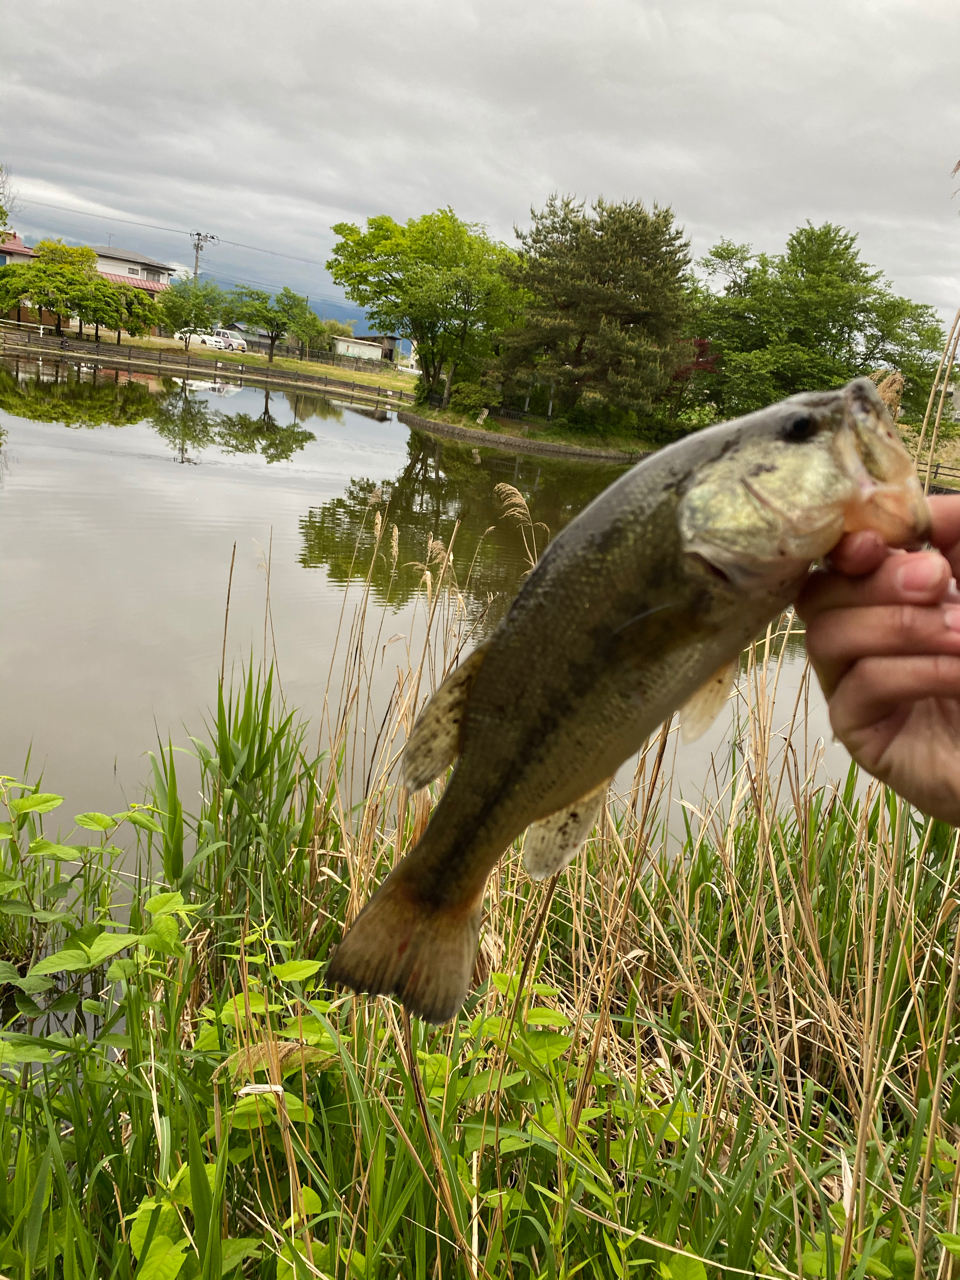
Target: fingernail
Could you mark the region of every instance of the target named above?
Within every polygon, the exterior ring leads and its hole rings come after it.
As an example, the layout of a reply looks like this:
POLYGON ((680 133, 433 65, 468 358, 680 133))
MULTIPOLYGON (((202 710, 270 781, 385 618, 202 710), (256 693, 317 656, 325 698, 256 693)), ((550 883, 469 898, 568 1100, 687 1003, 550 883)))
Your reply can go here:
POLYGON ((951 578, 944 599, 949 602, 960 602, 960 591, 955 578, 951 578))
POLYGON ((944 621, 947 628, 954 631, 960 632, 960 606, 950 606, 943 610, 944 621))
POLYGON ((926 595, 942 582, 944 567, 943 558, 937 553, 910 555, 896 573, 896 581, 899 588, 905 593, 926 595))

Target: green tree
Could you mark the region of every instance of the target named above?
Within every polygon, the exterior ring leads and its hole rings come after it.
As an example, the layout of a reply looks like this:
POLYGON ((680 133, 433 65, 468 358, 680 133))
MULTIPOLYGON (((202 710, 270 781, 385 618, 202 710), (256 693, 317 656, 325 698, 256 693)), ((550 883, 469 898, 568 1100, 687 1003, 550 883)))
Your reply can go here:
POLYGON ((159 315, 164 325, 183 339, 185 350, 189 349, 191 336, 199 332, 207 332, 217 324, 225 307, 226 297, 222 290, 212 281, 196 282, 191 278, 183 278, 174 281, 159 297, 159 315))
POLYGON ((217 444, 227 452, 241 454, 259 453, 268 463, 287 460, 316 438, 313 433, 300 426, 298 421, 285 425, 277 421, 270 408, 270 389, 264 388, 264 407, 262 413, 256 417, 243 413, 231 415, 218 414, 217 444))
POLYGON ((12 177, 8 166, 0 164, 0 232, 8 226, 10 218, 17 207, 16 195, 12 183, 12 177))
POLYGON ((698 334, 712 343, 713 367, 702 371, 694 380, 700 396, 713 404, 717 416, 730 417, 753 410, 799 391, 826 389, 881 367, 897 368, 907 381, 903 405, 908 418, 921 411, 944 336, 934 310, 895 294, 881 272, 862 260, 856 235, 830 222, 816 227, 808 222, 789 237, 784 254, 755 254, 749 246, 722 240, 700 263, 708 282, 698 295, 698 334))
MULTIPOLYGON (((164 319, 163 314, 155 296, 131 284, 112 285, 116 293, 119 310, 121 327, 131 336, 136 337, 147 333, 153 328, 160 325, 164 319)), ((116 338, 119 345, 119 330, 116 338)))
POLYGON ((351 223, 337 223, 332 229, 340 238, 327 265, 335 281, 344 287, 348 297, 367 309, 369 320, 378 330, 412 339, 427 392, 437 392, 444 381, 444 405, 449 401, 450 388, 459 369, 478 373, 483 360, 492 352, 496 337, 515 312, 519 300, 503 269, 515 256, 507 247, 490 239, 482 226, 462 222, 449 207, 400 225, 387 215, 368 218, 365 230, 351 223))
POLYGON ((53 263, 40 259, 26 266, 29 300, 38 311, 45 310, 56 315, 56 332, 62 334, 62 318, 76 316, 90 303, 91 291, 95 282, 89 271, 84 268, 53 263))
POLYGON ((518 260, 506 270, 525 298, 521 322, 503 334, 500 366, 507 388, 518 391, 535 384, 551 387, 559 410, 574 421, 586 417, 638 423, 668 390, 674 370, 689 354, 684 337, 689 315, 689 245, 669 208, 654 207, 652 213, 639 201, 609 203, 600 198, 589 208, 571 198, 552 195, 542 211, 532 210, 532 227, 517 233, 521 247, 518 260))
POLYGON ((299 336, 316 333, 316 325, 320 323, 305 298, 286 287, 273 297, 266 291, 238 285, 228 296, 225 313, 232 320, 237 320, 266 333, 269 343, 268 361, 273 362, 277 342, 289 331, 299 336))
POLYGON ((98 257, 95 251, 87 246, 68 246, 60 238, 55 239, 44 239, 33 245, 37 263, 46 266, 69 268, 83 273, 92 278, 97 272, 98 257))

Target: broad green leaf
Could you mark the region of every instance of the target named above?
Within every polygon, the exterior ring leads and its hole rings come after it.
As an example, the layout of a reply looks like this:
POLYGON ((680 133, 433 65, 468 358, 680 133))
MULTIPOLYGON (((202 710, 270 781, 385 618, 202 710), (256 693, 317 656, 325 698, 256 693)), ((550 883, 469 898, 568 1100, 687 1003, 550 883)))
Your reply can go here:
POLYGON ((18 1066, 26 1064, 36 1064, 49 1063, 52 1059, 51 1051, 38 1045, 20 1044, 12 1044, 6 1041, 0 1041, 0 1067, 18 1066))
MULTIPOLYGON (((230 1122, 233 1127, 244 1129, 254 1129, 265 1123, 275 1122, 277 1115, 277 1097, 271 1092, 259 1094, 249 1095, 240 1098, 230 1112, 230 1122)), ((304 1121, 312 1122, 313 1112, 309 1106, 305 1110, 303 1102, 295 1095, 284 1092, 283 1097, 289 1119, 296 1123, 304 1121)))
POLYGON ((36 977, 59 972, 79 972, 92 967, 87 951, 77 948, 66 948, 43 959, 29 971, 29 977, 36 977))
POLYGON ((136 959, 131 957, 114 960, 108 968, 106 975, 107 979, 113 982, 124 980, 128 981, 138 975, 139 965, 136 959))
POLYGON ((76 1008, 80 1000, 79 994, 72 992, 65 992, 59 996, 48 1006, 48 1010, 57 1013, 69 1012, 76 1008))
POLYGON ((69 913, 52 911, 44 909, 34 909, 27 903, 16 900, 1 900, 0 905, 0 913, 16 916, 31 918, 39 922, 45 923, 66 920, 70 918, 69 913))
POLYGON ((0 881, 0 896, 5 896, 13 894, 20 888, 24 887, 24 881, 16 879, 8 880, 4 879, 0 881))
POLYGON ((951 1256, 960 1258, 960 1235, 946 1232, 936 1233, 937 1238, 951 1256))
POLYGON ((684 1254, 672 1255, 668 1264, 661 1263, 661 1271, 666 1273, 667 1280, 707 1280, 706 1268, 701 1260, 684 1254))
POLYGON ((270 967, 273 975, 283 981, 294 981, 301 982, 314 976, 322 967, 321 962, 315 961, 289 961, 270 967))
POLYGON ((11 823, 4 821, 0 823, 0 839, 8 839, 12 837, 13 833, 13 828, 11 823))
POLYGON ((181 892, 167 892, 155 895, 148 900, 145 905, 145 910, 155 917, 171 914, 184 908, 184 900, 181 892))
POLYGON ((28 812, 33 812, 42 814, 49 812, 58 807, 63 801, 63 797, 50 793, 38 793, 9 800, 8 805, 9 810, 17 815, 21 815, 28 812))
POLYGON ((91 811, 74 816, 74 823, 84 829, 105 831, 117 824, 116 820, 109 815, 95 811, 91 811))
POLYGON ((38 857, 59 861, 75 861, 80 860, 83 854, 88 850, 84 847, 70 846, 54 843, 44 839, 36 839, 29 846, 29 856, 38 857))
POLYGON ((91 999, 84 999, 81 1003, 81 1007, 82 1011, 89 1014, 101 1016, 106 1013, 107 1007, 104 1002, 91 999))
POLYGON ((221 1243, 222 1269, 221 1273, 225 1276, 237 1267, 246 1257, 260 1257, 263 1247, 263 1241, 253 1238, 240 1238, 224 1239, 221 1243))
POLYGON ((136 1272, 137 1280, 174 1280, 179 1274, 186 1260, 185 1255, 190 1243, 185 1239, 173 1243, 168 1237, 157 1235, 151 1242, 146 1254, 138 1264, 136 1272))
POLYGON ((0 983, 8 983, 19 982, 20 978, 19 972, 15 965, 8 961, 0 961, 0 983))
POLYGON ((34 1018, 40 1016, 43 1012, 39 1005, 28 995, 17 989, 14 993, 14 999, 16 1007, 21 1015, 28 1018, 34 1018))
POLYGON ((15 985, 27 994, 33 995, 45 992, 51 989, 55 984, 51 978, 43 976, 36 976, 29 974, 18 980, 15 985))
POLYGON ((140 937, 139 941, 148 949, 181 958, 186 957, 186 952, 180 941, 179 932, 175 919, 170 915, 163 915, 154 918, 150 929, 140 937))
POLYGON ((155 819, 148 814, 140 810, 132 810, 119 814, 113 815, 113 820, 118 823, 125 821, 143 829, 158 833, 162 833, 162 827, 155 819))
POLYGON ((138 1208, 132 1216, 133 1220, 130 1230, 130 1243, 134 1256, 142 1267, 146 1259, 140 1257, 150 1233, 151 1222, 154 1223, 153 1236, 148 1252, 152 1254, 154 1245, 160 1239, 165 1239, 171 1244, 175 1241, 179 1241, 183 1234, 181 1223, 176 1207, 168 1201, 149 1198, 143 1200, 138 1208))
POLYGON ((135 944, 139 940, 137 935, 110 933, 101 933, 93 942, 89 949, 91 965, 98 965, 128 947, 135 944))
POLYGON ((567 1015, 559 1011, 543 1007, 534 1007, 529 1010, 526 1016, 526 1020, 529 1025, 564 1027, 569 1026, 571 1021, 567 1015))

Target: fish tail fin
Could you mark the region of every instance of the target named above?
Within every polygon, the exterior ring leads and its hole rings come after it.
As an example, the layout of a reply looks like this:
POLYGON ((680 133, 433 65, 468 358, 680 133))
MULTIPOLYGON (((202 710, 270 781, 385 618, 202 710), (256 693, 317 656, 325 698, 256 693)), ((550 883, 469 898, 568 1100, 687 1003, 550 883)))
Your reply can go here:
POLYGON ((403 866, 392 873, 359 914, 338 947, 327 970, 327 981, 361 992, 396 996, 408 1011, 432 1023, 443 1023, 454 1016, 467 995, 477 953, 482 907, 482 891, 474 902, 438 905, 422 899, 403 866))

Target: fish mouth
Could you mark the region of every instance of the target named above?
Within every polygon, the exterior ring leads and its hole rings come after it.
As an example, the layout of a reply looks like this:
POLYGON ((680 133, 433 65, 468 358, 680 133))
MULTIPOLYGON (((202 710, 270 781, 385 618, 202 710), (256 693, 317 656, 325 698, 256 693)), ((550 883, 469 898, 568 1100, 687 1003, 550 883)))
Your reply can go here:
POLYGON ((848 533, 869 529, 876 531, 890 546, 914 546, 922 544, 929 536, 931 525, 929 508, 913 462, 902 443, 891 418, 873 383, 866 379, 859 379, 844 390, 846 401, 844 419, 834 439, 838 461, 848 477, 852 489, 843 511, 843 530, 848 533))

